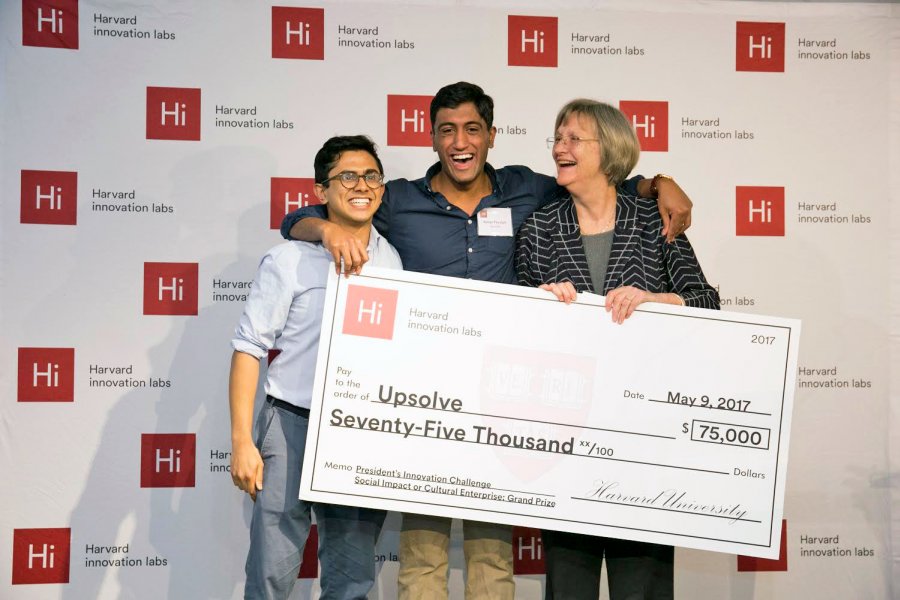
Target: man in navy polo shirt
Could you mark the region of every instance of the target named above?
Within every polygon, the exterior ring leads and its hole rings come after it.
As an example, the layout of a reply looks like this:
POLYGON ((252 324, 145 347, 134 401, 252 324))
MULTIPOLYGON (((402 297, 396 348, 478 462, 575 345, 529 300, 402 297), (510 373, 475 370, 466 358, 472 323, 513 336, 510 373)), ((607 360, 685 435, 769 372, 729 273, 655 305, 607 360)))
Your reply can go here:
MULTIPOLYGON (((432 143, 439 159, 422 178, 412 181, 400 179, 387 182, 381 205, 373 219, 374 226, 397 249, 406 270, 512 284, 518 283, 514 267, 515 233, 531 212, 555 199, 560 192, 554 178, 536 173, 524 166, 510 166, 494 169, 487 161, 488 150, 494 145, 493 100, 477 85, 461 82, 442 87, 431 102, 432 143)), ((450 518, 405 514, 400 539, 399 597, 403 600, 429 600, 446 598, 450 518)), ((514 592, 511 528, 505 525, 463 521, 467 600, 513 600, 514 592)), ((325 220, 327 209, 315 205, 287 214, 280 230, 285 238, 320 242, 332 253, 336 270, 357 274, 369 257, 365 247, 325 220)), ((632 195, 656 196, 658 191, 666 236, 671 241, 689 225, 691 202, 670 177, 658 176, 649 181, 638 176, 623 184, 632 195)), ((452 367, 465 374, 467 365, 462 357, 457 357, 452 367)))

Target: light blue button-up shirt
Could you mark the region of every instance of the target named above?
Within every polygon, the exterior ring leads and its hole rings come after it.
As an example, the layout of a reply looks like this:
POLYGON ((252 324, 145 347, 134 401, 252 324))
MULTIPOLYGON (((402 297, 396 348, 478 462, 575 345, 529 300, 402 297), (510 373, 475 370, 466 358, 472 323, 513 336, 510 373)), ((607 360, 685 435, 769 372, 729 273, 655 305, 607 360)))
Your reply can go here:
MULTIPOLYGON (((261 359, 267 356, 269 350, 278 349, 282 353, 269 365, 265 386, 267 394, 303 408, 309 408, 312 392, 324 304, 325 291, 329 270, 334 268, 333 256, 319 243, 292 241, 277 246, 268 251, 261 261, 252 285, 249 297, 232 341, 233 348, 261 359)), ((368 266, 402 269, 401 261, 396 251, 373 227, 367 249, 369 257, 368 266)))

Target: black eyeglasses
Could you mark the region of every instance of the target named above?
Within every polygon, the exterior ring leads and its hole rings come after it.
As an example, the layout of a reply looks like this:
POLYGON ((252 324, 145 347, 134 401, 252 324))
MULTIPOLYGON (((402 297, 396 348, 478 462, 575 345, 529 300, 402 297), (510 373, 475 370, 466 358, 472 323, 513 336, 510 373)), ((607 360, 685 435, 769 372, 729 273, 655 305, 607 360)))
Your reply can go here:
POLYGON ((338 180, 347 189, 352 189, 356 187, 360 177, 364 180, 367 186, 372 189, 378 189, 383 185, 384 179, 384 175, 376 171, 368 171, 362 175, 352 171, 343 171, 320 182, 322 185, 333 180, 338 180))

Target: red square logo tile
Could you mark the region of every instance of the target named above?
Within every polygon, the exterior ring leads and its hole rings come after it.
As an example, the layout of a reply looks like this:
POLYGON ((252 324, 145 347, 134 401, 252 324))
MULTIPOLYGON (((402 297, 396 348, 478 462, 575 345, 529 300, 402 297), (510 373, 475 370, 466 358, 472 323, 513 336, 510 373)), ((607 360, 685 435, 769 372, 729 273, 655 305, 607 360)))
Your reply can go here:
POLYGON ((22 0, 22 42, 24 46, 30 46, 69 49, 79 49, 79 23, 78 0, 22 0))
POLYGON ((42 528, 38 529, 13 529, 12 585, 29 584, 63 584, 69 582, 69 571, 71 530, 67 528, 42 528))
POLYGON ((285 215, 293 211, 307 206, 321 204, 314 192, 315 183, 313 178, 291 178, 271 177, 270 218, 270 229, 279 229, 285 215))
POLYGON ((169 140, 198 141, 201 137, 201 88, 192 88, 152 87, 147 86, 146 120, 146 139, 169 140))
POLYGON ((17 402, 74 402, 74 348, 18 348, 18 361, 17 402))
POLYGON ((668 152, 668 101, 628 101, 622 100, 618 106, 631 122, 635 130, 642 151, 653 151, 668 152))
POLYGON ((767 571, 788 571, 787 550, 787 531, 786 520, 783 520, 781 530, 779 559, 766 559, 741 555, 737 556, 737 571, 742 572, 767 571))
POLYGON ((140 488, 160 487, 195 487, 195 463, 196 435, 192 433, 183 434, 141 434, 140 488))
POLYGON ((431 135, 432 125, 430 119, 430 106, 433 96, 408 95, 387 95, 387 145, 392 146, 411 146, 432 147, 431 135))
POLYGON ((75 225, 77 221, 77 172, 21 170, 20 209, 20 223, 27 224, 75 225))
POLYGON ((508 66, 558 67, 558 17, 526 16, 508 15, 508 66))
POLYGON ((398 290, 393 290, 355 285, 348 286, 343 327, 343 334, 386 339, 392 339, 398 294, 398 290))
POLYGON ((272 58, 319 60, 324 60, 324 8, 280 7, 274 6, 272 10, 272 58))
POLYGON ((743 186, 736 186, 736 236, 785 236, 785 195, 783 187, 743 186))
POLYGON ((317 578, 319 574, 317 553, 318 547, 318 540, 317 525, 312 524, 305 546, 298 575, 298 579, 313 579, 317 578))
POLYGON ((198 315, 198 276, 199 268, 198 263, 156 263, 146 262, 144 266, 143 315, 198 315))
POLYGON ((539 575, 545 573, 545 562, 542 544, 541 529, 514 526, 512 530, 513 542, 513 563, 515 575, 539 575))
POLYGON ((785 54, 785 23, 755 22, 736 22, 736 71, 767 72, 784 72, 785 54))

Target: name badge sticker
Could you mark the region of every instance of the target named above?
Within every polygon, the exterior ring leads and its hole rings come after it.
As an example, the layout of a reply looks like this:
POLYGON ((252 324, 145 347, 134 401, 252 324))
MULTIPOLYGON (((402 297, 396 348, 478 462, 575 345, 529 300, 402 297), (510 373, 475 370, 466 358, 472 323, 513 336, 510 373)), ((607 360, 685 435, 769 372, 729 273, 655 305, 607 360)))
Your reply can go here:
POLYGON ((513 234, 511 208, 487 208, 479 211, 477 216, 478 232, 479 236, 500 236, 511 237, 513 234))

